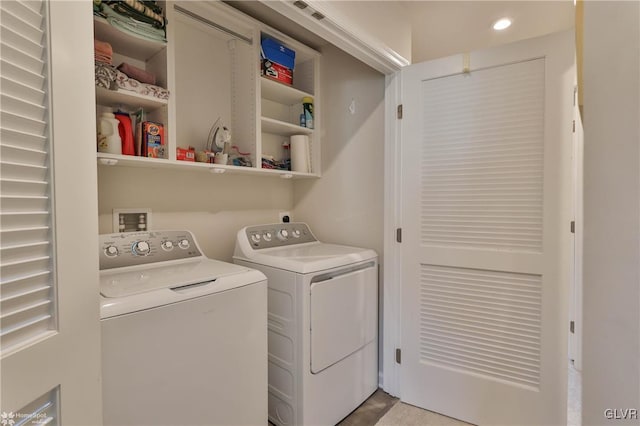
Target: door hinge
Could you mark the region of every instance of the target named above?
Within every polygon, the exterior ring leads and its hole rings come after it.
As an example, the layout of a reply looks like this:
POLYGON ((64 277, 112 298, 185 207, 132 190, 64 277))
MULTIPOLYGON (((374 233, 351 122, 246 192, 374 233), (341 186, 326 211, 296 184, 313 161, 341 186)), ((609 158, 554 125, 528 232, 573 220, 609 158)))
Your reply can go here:
POLYGON ((575 332, 575 323, 574 321, 570 321, 570 331, 573 335, 575 332))
POLYGON ((402 228, 397 228, 396 231, 396 241, 399 243, 403 242, 402 241, 402 228))
POLYGON ((575 120, 573 120, 572 128, 572 132, 575 133, 576 126, 575 124, 575 120))
POLYGON ((400 103, 397 107, 397 119, 402 119, 403 117, 403 105, 401 104, 400 103))
POLYGON ((571 221, 570 228, 571 233, 574 233, 575 235, 575 221, 571 221))
POLYGON ((401 364, 401 350, 400 348, 396 348, 395 353, 395 360, 397 364, 401 364))

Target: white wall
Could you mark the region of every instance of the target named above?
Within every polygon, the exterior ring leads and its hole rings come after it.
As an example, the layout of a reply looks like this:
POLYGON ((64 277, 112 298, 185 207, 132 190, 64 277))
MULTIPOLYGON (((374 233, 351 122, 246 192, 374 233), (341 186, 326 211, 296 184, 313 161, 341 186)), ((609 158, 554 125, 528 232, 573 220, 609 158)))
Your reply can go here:
POLYGON ((606 408, 640 408, 640 308, 640 227, 640 128, 640 4, 636 2, 588 2, 584 4, 584 209, 584 256, 583 419, 584 425, 621 424, 638 424, 638 421, 607 420, 603 415, 606 408))
POLYGON ((212 174, 206 171, 160 170, 141 168, 115 167, 100 167, 98 171, 99 233, 112 233, 112 210, 118 208, 151 208, 153 229, 187 229, 193 232, 206 255, 219 260, 232 261, 236 232, 244 226, 278 221, 278 212, 292 209, 292 185, 290 181, 272 177, 212 174))
POLYGON ((384 166, 383 162, 384 140, 384 76, 331 45, 322 49, 321 75, 322 101, 322 179, 294 181, 294 201, 293 220, 307 222, 318 239, 329 242, 373 248, 381 255, 383 246, 383 231, 384 166), (348 109, 353 99, 355 106, 355 114, 351 114, 348 109))

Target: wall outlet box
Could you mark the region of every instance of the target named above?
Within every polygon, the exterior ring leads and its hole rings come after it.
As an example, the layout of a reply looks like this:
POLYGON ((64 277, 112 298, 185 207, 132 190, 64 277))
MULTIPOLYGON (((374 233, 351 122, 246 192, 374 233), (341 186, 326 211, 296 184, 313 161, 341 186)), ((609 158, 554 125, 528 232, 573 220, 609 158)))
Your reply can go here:
POLYGON ((279 223, 292 222, 291 212, 279 212, 278 217, 279 215, 279 223), (288 218, 288 220, 285 220, 285 218, 288 218))
POLYGON ((113 233, 122 232, 146 231, 151 230, 151 209, 139 208, 132 209, 113 209, 113 233))

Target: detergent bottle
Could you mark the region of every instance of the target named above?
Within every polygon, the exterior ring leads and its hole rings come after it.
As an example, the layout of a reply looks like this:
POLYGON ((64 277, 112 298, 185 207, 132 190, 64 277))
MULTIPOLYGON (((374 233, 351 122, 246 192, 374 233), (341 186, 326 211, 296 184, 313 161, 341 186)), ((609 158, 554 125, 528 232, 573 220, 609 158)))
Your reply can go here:
POLYGON ((119 122, 115 117, 113 113, 107 112, 103 112, 98 123, 98 152, 122 155, 122 141, 120 137, 118 128, 119 122))

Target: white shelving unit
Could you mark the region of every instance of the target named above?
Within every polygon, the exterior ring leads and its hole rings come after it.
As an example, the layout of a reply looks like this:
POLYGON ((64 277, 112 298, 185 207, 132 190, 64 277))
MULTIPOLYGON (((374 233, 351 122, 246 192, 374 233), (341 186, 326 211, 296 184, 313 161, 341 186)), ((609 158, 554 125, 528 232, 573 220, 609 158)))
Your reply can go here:
POLYGON ((98 165, 102 167, 125 167, 144 168, 167 169, 177 169, 188 172, 194 171, 207 172, 218 174, 228 173, 233 174, 258 175, 269 177, 277 177, 285 179, 300 179, 315 178, 320 177, 314 174, 295 172, 281 170, 263 169, 255 167, 241 167, 226 165, 183 161, 132 156, 98 153, 97 156, 98 165))
MULTIPOLYGON (((126 33, 111 25, 106 19, 94 15, 94 38, 101 41, 107 42, 113 47, 113 65, 117 66, 124 62, 150 72, 156 75, 157 85, 164 88, 168 88, 168 74, 167 70, 168 60, 167 51, 168 43, 163 41, 151 40, 134 34, 126 33)), ((140 94, 133 91, 120 89, 112 90, 96 86, 96 113, 98 120, 101 112, 121 110, 132 114, 141 108, 145 111, 147 120, 163 124, 165 128, 165 144, 169 146, 169 118, 170 100, 140 94)))
POLYGON ((209 171, 213 173, 232 173, 292 179, 320 177, 320 153, 318 133, 312 129, 299 126, 299 116, 302 111, 302 98, 314 97, 314 124, 316 129, 320 127, 319 109, 319 53, 221 2, 191 1, 168 1, 164 4, 167 20, 167 43, 151 41, 122 32, 100 17, 94 17, 94 33, 96 39, 109 42, 114 50, 114 63, 127 62, 157 74, 159 85, 171 91, 169 101, 122 90, 109 90, 96 87, 98 114, 106 108, 123 108, 133 112, 142 106, 150 119, 165 124, 167 158, 159 159, 101 153, 97 153, 98 166, 105 167, 173 168, 188 171, 209 171), (231 131, 233 152, 248 153, 251 167, 180 161, 176 160, 176 148, 194 147, 198 152, 204 150, 211 127, 218 118, 231 131), (260 76, 260 42, 262 36, 268 36, 281 42, 296 52, 293 87, 260 76), (281 160, 283 153, 282 145, 291 135, 309 135, 311 146, 311 171, 307 173, 262 168, 262 157, 267 155, 281 160))
POLYGON ((114 105, 112 106, 122 105, 131 109, 142 107, 148 111, 153 111, 159 108, 166 107, 168 104, 168 100, 162 99, 155 97, 139 94, 135 92, 120 89, 116 90, 110 90, 100 87, 96 87, 96 100, 98 104, 105 105, 114 105))
POLYGON ((260 81, 261 85, 261 93, 263 98, 279 103, 289 105, 300 103, 303 97, 314 97, 311 93, 306 92, 268 78, 262 77, 260 81))
POLYGON ((321 127, 319 100, 319 66, 320 54, 284 34, 268 27, 261 26, 261 38, 268 37, 275 40, 296 52, 296 58, 292 85, 288 85, 263 76, 259 79, 260 91, 260 120, 261 130, 259 140, 262 154, 279 160, 283 155, 282 145, 288 143, 288 139, 294 135, 305 135, 309 136, 311 160, 311 175, 319 175, 320 167, 320 141, 314 129, 300 126, 300 115, 302 111, 302 100, 306 97, 314 98, 314 128, 321 127))
POLYGON ((125 33, 109 24, 106 19, 94 15, 94 35, 96 39, 103 41, 108 41, 112 46, 114 50, 122 55, 133 58, 138 58, 144 61, 148 60, 156 54, 166 48, 167 43, 162 41, 156 41, 148 39, 132 34, 125 33))
POLYGON ((284 136, 289 136, 297 134, 303 134, 310 135, 313 133, 313 129, 306 128, 301 126, 270 118, 266 117, 261 117, 262 131, 263 133, 267 133, 276 134, 284 136))

